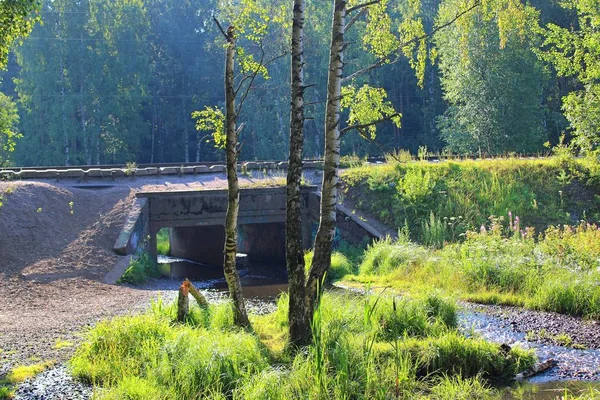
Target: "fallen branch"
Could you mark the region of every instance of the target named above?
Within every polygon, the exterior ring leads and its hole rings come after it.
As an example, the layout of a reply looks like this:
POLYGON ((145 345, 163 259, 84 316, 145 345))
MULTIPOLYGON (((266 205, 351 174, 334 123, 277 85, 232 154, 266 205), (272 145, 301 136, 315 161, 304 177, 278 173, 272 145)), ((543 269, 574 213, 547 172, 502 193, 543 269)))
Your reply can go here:
POLYGON ((190 294, 192 295, 200 307, 205 309, 209 307, 209 304, 205 297, 201 294, 195 286, 186 278, 184 282, 184 285, 186 285, 190 294))
POLYGON ((559 363, 553 359, 548 359, 548 360, 536 364, 532 367, 516 375, 515 380, 522 380, 526 379, 543 372, 553 367, 559 363))

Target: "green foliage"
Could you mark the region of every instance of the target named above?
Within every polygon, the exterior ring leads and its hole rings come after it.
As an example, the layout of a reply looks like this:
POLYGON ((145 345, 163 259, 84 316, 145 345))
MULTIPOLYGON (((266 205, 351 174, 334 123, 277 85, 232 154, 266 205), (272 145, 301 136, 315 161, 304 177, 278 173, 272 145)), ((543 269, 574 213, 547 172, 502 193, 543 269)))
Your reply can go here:
POLYGON ((15 150, 16 140, 23 136, 16 130, 17 125, 19 121, 19 117, 16 104, 7 96, 1 93, 0 94, 0 167, 8 160, 8 154, 15 150))
POLYGON ((369 166, 346 170, 340 176, 346 188, 345 197, 353 201, 357 208, 378 215, 381 221, 398 230, 407 223, 413 239, 437 246, 446 241, 452 242, 464 237, 466 230, 477 230, 488 222, 489 216, 502 216, 506 221, 509 212, 520 217, 522 223, 542 231, 550 225, 569 224, 585 215, 588 220, 599 220, 600 204, 594 198, 596 183, 600 177, 596 161, 592 159, 575 159, 571 156, 540 160, 501 159, 485 161, 452 161, 437 163, 399 163, 381 166, 369 166), (434 220, 430 219, 433 211, 434 220))
POLYGON ((119 278, 118 283, 125 284, 140 285, 146 282, 148 279, 160 276, 160 271, 157 264, 151 260, 150 256, 146 253, 141 253, 137 258, 133 259, 121 278, 119 278))
POLYGON ((163 228, 158 232, 156 236, 157 244, 157 250, 158 254, 168 256, 170 251, 170 241, 169 232, 168 228, 163 228))
POLYGON ((192 118, 196 119, 196 129, 199 131, 208 131, 212 137, 216 147, 220 149, 225 149, 226 136, 224 128, 225 116, 220 108, 207 106, 203 111, 194 111, 192 114, 192 118))
POLYGON ((87 333, 85 341, 69 364, 75 376, 96 385, 96 395, 102 399, 130 398, 135 399, 220 398, 251 399, 328 398, 336 399, 361 398, 386 399, 392 397, 409 398, 424 392, 437 393, 442 396, 461 384, 472 393, 483 393, 486 377, 498 379, 530 366, 534 360, 530 353, 515 349, 505 356, 496 345, 479 340, 463 338, 455 329, 455 305, 434 295, 420 300, 400 299, 384 296, 359 297, 348 294, 335 294, 325 292, 318 312, 319 341, 294 355, 270 353, 262 344, 259 337, 278 336, 287 330, 287 294, 281 297, 273 314, 252 317, 256 333, 235 329, 231 317, 225 325, 214 321, 224 312, 231 314, 231 304, 211 305, 207 311, 192 307, 189 321, 184 324, 173 324, 176 308, 174 304, 167 306, 159 301, 144 315, 119 317, 98 324, 87 333))
POLYGON ((598 116, 600 112, 600 86, 598 82, 600 75, 600 59, 598 49, 600 45, 600 8, 594 0, 569 0, 560 3, 565 8, 575 10, 578 18, 578 30, 564 28, 552 23, 548 24, 545 30, 545 39, 540 56, 554 64, 559 76, 574 77, 584 86, 573 91, 563 98, 563 110, 573 129, 576 139, 575 143, 583 150, 596 149, 598 145, 600 126, 600 120, 598 116))
POLYGON ((361 274, 370 275, 383 275, 387 274, 401 266, 408 272, 413 265, 423 261, 427 256, 428 252, 421 247, 408 241, 403 241, 395 242, 388 237, 383 240, 372 244, 367 249, 359 269, 361 274))
POLYGON ((376 137, 376 122, 389 119, 399 128, 401 116, 395 112, 394 108, 390 102, 386 101, 387 95, 386 91, 381 88, 374 88, 364 84, 361 88, 357 89, 353 86, 347 86, 342 89, 342 96, 341 105, 342 109, 349 109, 349 114, 347 122, 350 126, 366 126, 363 128, 358 128, 360 132, 366 131, 366 135, 372 139, 376 137))
POLYGON ((40 7, 40 1, 36 0, 13 0, 0 2, 0 70, 4 69, 8 61, 9 48, 17 41, 27 36, 30 32, 35 24, 39 19, 37 12, 40 7))
MULTIPOLYGON (((441 80, 445 98, 451 106, 437 121, 441 136, 452 152, 474 154, 478 153, 497 154, 510 151, 532 152, 539 151, 544 140, 544 116, 542 106, 545 75, 541 65, 533 50, 539 41, 533 31, 538 17, 536 12, 527 7, 519 11, 528 20, 522 28, 507 28, 500 13, 493 16, 487 14, 486 7, 482 6, 463 16, 459 22, 460 29, 445 29, 434 38, 438 47, 441 80)), ((456 6, 462 0, 446 1, 440 12, 439 20, 448 20, 455 14, 456 6)))
MULTIPOLYGON (((353 269, 353 265, 343 253, 337 251, 333 251, 331 259, 331 265, 327 273, 326 279, 331 282, 331 281, 335 281, 340 279, 355 272, 353 269)), ((308 272, 311 266, 314 253, 313 251, 305 252, 304 258, 306 271, 308 272)))
POLYGON ((438 384, 432 388, 430 399, 435 400, 453 400, 488 399, 496 397, 491 388, 486 385, 479 377, 471 378, 464 378, 460 376, 450 377, 446 375, 441 377, 438 384))

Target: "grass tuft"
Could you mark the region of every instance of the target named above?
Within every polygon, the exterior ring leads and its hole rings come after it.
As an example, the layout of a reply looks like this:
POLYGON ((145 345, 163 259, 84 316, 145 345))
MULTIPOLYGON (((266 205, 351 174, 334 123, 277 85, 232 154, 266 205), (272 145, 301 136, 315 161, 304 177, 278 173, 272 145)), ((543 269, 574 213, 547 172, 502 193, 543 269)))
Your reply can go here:
POLYGON ((150 257, 147 253, 143 253, 132 261, 121 278, 120 277, 117 283, 122 284, 140 285, 146 282, 151 278, 159 277, 161 274, 159 267, 150 257))

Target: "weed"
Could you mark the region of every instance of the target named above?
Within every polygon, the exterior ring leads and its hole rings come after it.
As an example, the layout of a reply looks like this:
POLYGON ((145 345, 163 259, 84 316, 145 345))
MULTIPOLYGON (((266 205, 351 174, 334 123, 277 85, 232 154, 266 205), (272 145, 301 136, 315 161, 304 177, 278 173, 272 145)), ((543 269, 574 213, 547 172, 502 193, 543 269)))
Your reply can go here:
POLYGON ((135 173, 138 167, 136 163, 137 162, 127 162, 125 166, 124 173, 126 176, 130 176, 130 177, 134 176, 135 173))
POLYGON ((592 318, 600 317, 600 273, 597 268, 597 261, 600 256, 600 227, 584 223, 574 227, 550 227, 535 240, 532 229, 519 229, 517 222, 510 217, 509 228, 505 229, 500 218, 492 218, 489 225, 478 232, 468 232, 463 243, 451 244, 434 251, 409 241, 404 234, 396 242, 388 238, 370 245, 363 255, 358 277, 347 277, 360 281, 371 281, 414 293, 435 288, 459 295, 464 299, 481 303, 514 305, 592 318))
POLYGON ((570 215, 586 216, 587 220, 597 220, 600 215, 600 202, 590 201, 596 192, 596 186, 600 181, 600 169, 596 160, 554 157, 541 160, 501 159, 474 161, 448 161, 437 163, 392 163, 384 165, 371 165, 349 169, 341 173, 341 179, 346 191, 346 198, 352 201, 358 209, 378 216, 385 223, 396 229, 401 228, 407 220, 413 240, 424 243, 424 231, 431 222, 430 218, 432 211, 437 219, 446 224, 445 241, 462 240, 466 232, 488 224, 489 215, 506 216, 509 211, 520 217, 522 226, 532 226, 538 231, 543 231, 548 227, 572 223, 570 215), (460 221, 455 219, 449 232, 450 218, 462 216, 460 221))
POLYGON ((425 161, 428 155, 428 151, 427 146, 419 146, 418 151, 418 158, 421 162, 425 161))
POLYGON ((413 160, 412 156, 408 150, 400 149, 387 153, 384 156, 386 163, 408 163, 412 161, 413 160))
MULTIPOLYGON (((327 273, 327 281, 333 281, 338 280, 346 276, 354 273, 353 266, 346 256, 340 252, 336 251, 332 253, 331 261, 331 265, 327 273)), ((308 271, 311 266, 314 253, 311 251, 305 253, 304 257, 306 270, 308 271)))
POLYGON ((145 283, 148 279, 160 276, 160 271, 156 262, 153 261, 147 253, 143 253, 136 258, 133 259, 123 275, 117 282, 121 284, 126 284, 139 285, 145 283))
POLYGON ((452 326, 440 325, 450 309, 445 300, 436 298, 395 301, 392 296, 360 297, 349 294, 335 294, 324 292, 312 326, 316 338, 314 344, 292 356, 284 353, 277 354, 264 347, 260 339, 282 335, 287 329, 288 295, 282 295, 273 314, 251 317, 256 333, 234 329, 233 318, 222 319, 223 315, 232 316, 231 303, 211 305, 207 311, 192 306, 189 320, 182 324, 172 324, 176 310, 175 304, 167 305, 158 300, 146 314, 121 317, 99 323, 87 333, 86 340, 69 363, 75 377, 101 387, 95 391, 100 399, 142 398, 170 399, 187 398, 278 399, 301 398, 369 398, 380 399, 413 397, 424 391, 435 393, 439 399, 459 387, 471 394, 485 393, 485 379, 503 376, 529 366, 534 361, 530 354, 516 349, 505 355, 496 345, 463 337, 452 326), (402 328, 393 333, 381 331, 394 318, 401 322, 402 328), (426 375, 440 379, 421 379, 426 375))
POLYGON ((72 342, 60 339, 57 339, 53 347, 53 349, 58 350, 65 348, 69 348, 74 346, 74 343, 72 342))

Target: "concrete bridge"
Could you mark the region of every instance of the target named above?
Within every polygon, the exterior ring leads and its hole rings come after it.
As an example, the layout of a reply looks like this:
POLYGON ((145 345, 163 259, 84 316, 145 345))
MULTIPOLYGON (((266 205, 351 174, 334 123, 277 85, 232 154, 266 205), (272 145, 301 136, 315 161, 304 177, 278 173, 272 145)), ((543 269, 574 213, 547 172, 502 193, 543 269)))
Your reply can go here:
MULTIPOLYGON (((170 228, 171 256, 183 258, 202 263, 221 265, 223 258, 225 213, 227 208, 227 190, 206 190, 200 191, 138 192, 134 206, 114 247, 114 252, 123 255, 134 254, 144 250, 157 259, 156 236, 161 228, 170 228)), ((274 188, 261 188, 241 189, 240 196, 238 252, 247 254, 249 259, 273 262, 285 262, 285 228, 286 192, 285 186, 274 188)), ((383 236, 372 227, 359 219, 344 207, 340 205, 338 209, 339 237, 352 243, 358 244, 383 236)), ((302 236, 305 249, 311 248, 318 221, 320 196, 315 186, 309 186, 301 188, 302 204, 302 236)))

